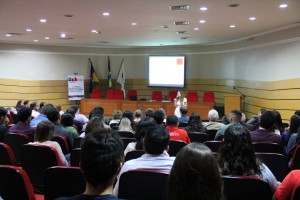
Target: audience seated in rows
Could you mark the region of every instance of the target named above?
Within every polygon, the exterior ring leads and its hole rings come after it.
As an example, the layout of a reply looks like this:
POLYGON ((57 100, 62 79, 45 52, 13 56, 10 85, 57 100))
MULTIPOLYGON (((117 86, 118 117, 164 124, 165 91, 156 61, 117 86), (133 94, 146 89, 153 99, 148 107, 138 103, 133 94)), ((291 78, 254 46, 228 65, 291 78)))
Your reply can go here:
POLYGON ((260 177, 266 181, 270 186, 273 193, 279 184, 273 174, 267 166, 257 160, 255 154, 250 135, 248 130, 243 126, 239 124, 234 124, 226 129, 224 136, 223 142, 220 149, 218 160, 219 165, 221 174, 224 175, 250 176, 256 176, 260 177))
POLYGON ((256 130, 251 132, 250 133, 252 140, 252 142, 266 142, 273 143, 282 144, 281 134, 276 134, 274 131, 276 116, 274 112, 272 111, 266 111, 261 115, 260 120, 260 124, 259 129, 256 130))
POLYGON ((34 137, 34 142, 30 142, 29 144, 36 144, 48 146, 55 148, 57 150, 58 156, 62 165, 67 166, 68 164, 68 163, 64 155, 60 146, 57 142, 53 141, 51 141, 54 135, 54 124, 49 121, 43 121, 39 123, 36 129, 36 131, 34 137))
POLYGON ((70 150, 74 149, 73 148, 74 139, 72 133, 61 125, 60 122, 60 115, 57 109, 53 107, 47 112, 47 117, 54 125, 54 131, 55 135, 59 135, 65 137, 67 140, 69 147, 70 150))
POLYGON ((202 122, 199 114, 194 112, 193 112, 189 118, 188 125, 188 126, 183 129, 187 131, 188 132, 197 132, 206 133, 206 126, 205 128, 202 122))
POLYGON ((123 167, 118 175, 118 179, 114 188, 113 194, 118 195, 119 185, 119 181, 122 174, 130 170, 137 169, 154 169, 170 171, 174 161, 175 157, 168 157, 163 151, 168 150, 168 146, 170 137, 168 132, 166 128, 162 126, 156 126, 153 128, 148 130, 145 136, 144 141, 145 154, 139 158, 130 160, 124 163, 123 167))
POLYGON ((220 140, 222 139, 227 128, 231 126, 232 125, 236 124, 240 124, 242 116, 242 113, 238 110, 232 110, 230 114, 227 116, 229 123, 230 124, 227 124, 221 127, 217 132, 215 136, 215 140, 220 140))
POLYGON ((85 115, 81 114, 80 113, 79 106, 75 105, 71 106, 72 110, 73 108, 75 112, 75 119, 79 121, 82 125, 85 125, 88 121, 89 120, 85 115))
POLYGON ((29 124, 31 120, 31 114, 32 110, 30 108, 26 107, 22 107, 18 112, 18 114, 17 114, 20 121, 16 124, 10 127, 9 132, 18 133, 22 133, 28 135, 32 138, 34 137, 35 129, 35 127, 30 127, 29 124))
POLYGON ((121 110, 114 110, 112 114, 112 118, 109 123, 109 125, 114 124, 119 124, 121 118, 123 113, 122 112, 121 110))
POLYGON ((222 196, 222 182, 217 162, 215 157, 208 147, 202 144, 198 143, 192 143, 182 148, 177 155, 173 165, 169 176, 168 191, 168 199, 171 200, 195 199, 204 200, 220 200, 222 196))
POLYGON ((219 130, 224 124, 216 121, 219 119, 219 115, 217 111, 218 110, 212 109, 208 112, 208 120, 210 121, 206 122, 203 122, 203 124, 206 128, 208 130, 219 130))
POLYGON ((150 129, 154 128, 155 124, 155 122, 153 118, 149 117, 145 117, 145 118, 140 121, 140 122, 136 124, 136 131, 135 135, 136 137, 136 141, 134 142, 129 143, 126 148, 124 152, 124 156, 125 155, 129 152, 135 150, 143 150, 144 148, 144 139, 146 132, 150 129))
POLYGON ((86 179, 86 188, 83 194, 78 195, 71 197, 66 197, 58 198, 58 200, 84 200, 88 199, 93 200, 100 199, 111 200, 115 200, 119 199, 112 195, 113 185, 117 175, 121 169, 123 156, 123 146, 122 142, 117 134, 112 134, 110 129, 99 129, 87 134, 87 135, 84 141, 81 153, 80 167, 86 179))
POLYGON ((294 190, 300 183, 300 170, 292 170, 285 178, 282 182, 277 188, 274 194, 274 200, 287 200, 291 199, 292 194, 294 190))
POLYGON ((1 107, 0 108, 0 142, 3 142, 3 137, 5 132, 6 133, 8 131, 9 127, 5 122, 7 114, 7 110, 5 108, 1 107))
POLYGON ((178 117, 175 115, 169 115, 166 122, 167 130, 169 131, 170 139, 171 140, 177 140, 185 142, 188 144, 191 143, 190 139, 186 131, 178 128, 178 117))
POLYGON ((189 122, 189 118, 187 114, 188 112, 188 108, 185 106, 181 106, 180 109, 181 116, 178 118, 178 122, 181 123, 187 123, 189 122))
POLYGON ((47 115, 47 114, 49 111, 49 110, 53 108, 53 105, 51 104, 47 104, 43 106, 39 115, 35 118, 31 120, 30 125, 32 127, 36 127, 41 121, 45 121, 48 120, 47 115))
POLYGON ((63 114, 62 113, 60 123, 62 124, 64 128, 65 128, 70 132, 72 133, 74 139, 75 138, 79 136, 77 131, 75 127, 73 125, 73 118, 71 114, 67 113, 63 114))

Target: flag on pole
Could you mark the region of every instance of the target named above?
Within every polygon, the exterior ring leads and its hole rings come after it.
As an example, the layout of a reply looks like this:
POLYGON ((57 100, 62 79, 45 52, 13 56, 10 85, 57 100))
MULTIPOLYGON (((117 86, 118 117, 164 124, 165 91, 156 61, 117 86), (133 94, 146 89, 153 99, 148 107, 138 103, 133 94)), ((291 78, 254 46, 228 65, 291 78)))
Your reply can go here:
POLYGON ((110 59, 108 55, 108 88, 111 89, 112 87, 112 78, 110 64, 110 59))
POLYGON ((123 60, 122 60, 118 76, 117 81, 117 82, 121 84, 121 90, 123 91, 124 95, 124 99, 126 99, 125 84, 125 77, 124 62, 124 57, 123 60))
POLYGON ((98 83, 99 86, 100 84, 100 82, 98 77, 93 67, 93 65, 91 59, 89 59, 91 65, 90 66, 90 93, 92 93, 92 91, 98 83))

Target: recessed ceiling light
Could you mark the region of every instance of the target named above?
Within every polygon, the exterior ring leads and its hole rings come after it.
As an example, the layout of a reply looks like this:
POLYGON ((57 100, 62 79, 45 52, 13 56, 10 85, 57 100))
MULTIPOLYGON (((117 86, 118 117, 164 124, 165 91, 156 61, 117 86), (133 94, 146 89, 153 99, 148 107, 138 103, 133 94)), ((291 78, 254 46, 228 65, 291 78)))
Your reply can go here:
POLYGON ((235 28, 237 26, 233 25, 228 26, 231 28, 235 28))
POLYGON ((169 6, 170 10, 172 11, 185 10, 189 10, 190 6, 191 5, 181 5, 177 6, 169 6))
POLYGON ((164 28, 166 29, 170 27, 167 25, 162 25, 159 27, 164 28))
POLYGON ((10 34, 6 34, 6 37, 11 37, 13 35, 10 34))
POLYGON ((38 40, 34 40, 34 42, 38 42, 38 40))
POLYGON ((199 27, 195 27, 194 30, 199 30, 200 28, 199 27))
POLYGON ((249 20, 253 21, 256 20, 256 17, 252 16, 254 17, 250 17, 249 20))
POLYGON ((132 26, 136 26, 138 24, 136 22, 132 22, 131 24, 132 26))
POLYGON ((31 32, 33 30, 28 28, 26 30, 27 32, 31 32))
POLYGON ((102 15, 105 16, 109 16, 111 14, 108 12, 103 12, 102 15))
POLYGON ((90 31, 93 33, 98 33, 98 31, 94 29, 90 31))
POLYGON ((45 37, 45 40, 49 40, 51 38, 49 37, 45 37))
POLYGON ((200 7, 201 12, 202 11, 205 11, 209 8, 205 7, 200 7))
POLYGON ((60 36, 61 38, 65 38, 66 36, 65 32, 64 34, 63 32, 60 36))
POLYGON ((202 24, 207 23, 205 22, 207 21, 203 20, 198 21, 202 24))
POLYGON ((279 8, 285 8, 289 6, 285 3, 281 4, 280 3, 279 8))
POLYGON ((46 23, 48 21, 45 19, 40 19, 41 24, 42 23, 46 23))

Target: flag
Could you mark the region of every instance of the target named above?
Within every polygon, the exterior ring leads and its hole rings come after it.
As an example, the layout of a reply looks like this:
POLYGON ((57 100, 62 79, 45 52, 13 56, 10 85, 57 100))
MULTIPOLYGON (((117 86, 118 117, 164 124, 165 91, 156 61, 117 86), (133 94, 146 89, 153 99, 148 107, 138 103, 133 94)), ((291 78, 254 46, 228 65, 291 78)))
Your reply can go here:
POLYGON ((121 89, 124 93, 124 99, 126 99, 125 84, 125 78, 124 63, 124 58, 123 58, 120 68, 117 80, 117 82, 121 84, 121 89))
POLYGON ((110 63, 110 59, 108 56, 108 88, 111 89, 112 87, 112 79, 111 72, 110 63))
POLYGON ((92 91, 98 83, 99 86, 100 82, 99 79, 93 67, 93 65, 90 59, 89 60, 91 65, 90 68, 90 93, 92 93, 92 91))

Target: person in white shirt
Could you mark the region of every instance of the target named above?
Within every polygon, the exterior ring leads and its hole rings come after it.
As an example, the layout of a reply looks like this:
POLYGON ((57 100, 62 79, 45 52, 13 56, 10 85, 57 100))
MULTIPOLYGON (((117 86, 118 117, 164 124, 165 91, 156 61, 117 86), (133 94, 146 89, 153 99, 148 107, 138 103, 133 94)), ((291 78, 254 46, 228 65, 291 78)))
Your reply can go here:
POLYGON ((147 131, 144 140, 145 153, 142 157, 125 162, 119 174, 118 175, 118 179, 114 188, 113 193, 114 195, 118 196, 119 186, 119 181, 122 174, 130 170, 139 169, 154 169, 170 171, 172 167, 175 157, 169 157, 169 155, 164 153, 168 149, 169 141, 169 133, 167 129, 163 126, 155 126, 155 127, 147 131))
POLYGON ((40 113, 36 111, 37 109, 37 103, 36 102, 32 102, 30 105, 30 109, 32 110, 31 116, 34 118, 36 118, 40 113))

